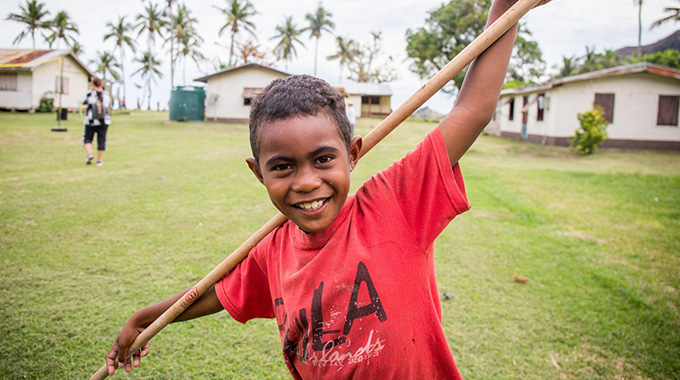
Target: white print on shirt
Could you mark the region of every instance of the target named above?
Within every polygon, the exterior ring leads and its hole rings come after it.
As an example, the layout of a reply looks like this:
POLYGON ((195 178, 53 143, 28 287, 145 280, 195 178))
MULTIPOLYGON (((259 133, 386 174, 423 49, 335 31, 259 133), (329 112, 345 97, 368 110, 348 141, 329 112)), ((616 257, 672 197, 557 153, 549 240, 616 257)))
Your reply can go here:
POLYGON ((384 340, 377 338, 374 343, 373 339, 374 330, 371 331, 365 345, 360 347, 354 352, 339 353, 335 348, 332 341, 327 342, 319 358, 316 352, 311 355, 308 361, 312 365, 321 367, 332 366, 337 366, 339 370, 343 368, 345 364, 350 364, 359 363, 379 355, 381 350, 384 348, 384 340))
POLYGON ((294 359, 314 365, 323 366, 342 366, 363 361, 379 355, 384 346, 385 341, 378 337, 374 338, 374 330, 371 329, 367 342, 353 353, 349 352, 351 327, 356 319, 368 317, 374 314, 380 322, 384 322, 388 319, 377 291, 366 266, 363 262, 359 262, 354 284, 347 309, 343 330, 323 330, 332 324, 323 320, 322 298, 324 286, 323 280, 318 288, 314 290, 311 307, 311 325, 305 308, 300 309, 294 319, 294 323, 289 323, 284 301, 282 297, 275 299, 274 304, 280 331, 285 331, 283 335, 283 352, 286 360, 292 363, 294 359), (359 307, 358 302, 359 290, 364 282, 370 299, 370 304, 359 307), (324 335, 331 334, 338 337, 324 341, 324 335), (312 340, 310 345, 310 335, 312 340))

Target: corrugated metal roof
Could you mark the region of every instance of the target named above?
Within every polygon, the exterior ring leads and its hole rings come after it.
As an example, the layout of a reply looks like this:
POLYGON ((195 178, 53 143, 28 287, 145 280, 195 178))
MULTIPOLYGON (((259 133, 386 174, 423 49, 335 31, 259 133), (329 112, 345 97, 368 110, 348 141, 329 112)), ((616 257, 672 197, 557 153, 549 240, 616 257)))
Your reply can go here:
POLYGON ((502 91, 500 95, 522 94, 540 91, 545 91, 562 84, 582 81, 586 81, 595 79, 641 73, 647 73, 669 78, 680 80, 680 71, 666 67, 645 62, 620 66, 612 68, 591 72, 552 80, 542 84, 515 88, 502 91))
MULTIPOLYGON (((28 63, 42 56, 51 52, 51 50, 36 50, 32 51, 18 50, 9 50, 6 55, 0 56, 0 64, 17 64, 28 63)), ((5 52, 6 51, 0 51, 0 55, 5 52)))
POLYGON ((0 70, 33 70, 41 65, 52 61, 64 56, 69 56, 75 60, 90 76, 95 75, 69 50, 42 50, 20 49, 0 49, 0 70))

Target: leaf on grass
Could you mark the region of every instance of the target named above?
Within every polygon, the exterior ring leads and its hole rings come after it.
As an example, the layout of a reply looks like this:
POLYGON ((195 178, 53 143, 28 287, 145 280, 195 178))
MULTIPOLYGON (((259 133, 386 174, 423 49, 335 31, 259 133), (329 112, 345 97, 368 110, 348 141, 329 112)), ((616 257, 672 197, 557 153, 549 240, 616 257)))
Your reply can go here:
POLYGON ((514 273, 513 278, 515 282, 524 283, 526 283, 530 280, 529 279, 515 274, 514 273))

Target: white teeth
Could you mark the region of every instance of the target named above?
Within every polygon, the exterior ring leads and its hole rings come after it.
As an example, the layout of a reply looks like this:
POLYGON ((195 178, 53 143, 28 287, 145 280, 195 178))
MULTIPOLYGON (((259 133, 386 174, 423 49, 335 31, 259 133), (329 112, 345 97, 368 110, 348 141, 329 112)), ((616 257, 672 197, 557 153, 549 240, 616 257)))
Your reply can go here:
POLYGON ((304 210, 309 212, 318 210, 324 203, 323 199, 318 201, 316 201, 307 203, 303 203, 297 204, 298 207, 304 210))

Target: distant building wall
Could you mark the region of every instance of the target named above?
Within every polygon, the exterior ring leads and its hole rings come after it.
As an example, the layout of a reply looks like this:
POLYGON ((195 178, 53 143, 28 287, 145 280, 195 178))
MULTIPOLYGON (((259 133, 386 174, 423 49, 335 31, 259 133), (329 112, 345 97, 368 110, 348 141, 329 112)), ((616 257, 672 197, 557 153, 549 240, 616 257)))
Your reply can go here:
POLYGON ((32 96, 32 76, 30 71, 22 71, 4 72, 2 73, 13 74, 17 74, 17 86, 16 90, 0 90, 0 107, 7 109, 28 110, 32 108, 31 100, 32 96))
POLYGON ((217 95, 217 99, 213 103, 206 106, 206 119, 230 122, 248 122, 251 106, 244 104, 243 92, 245 88, 264 88, 271 82, 276 79, 285 77, 286 75, 251 67, 227 73, 221 76, 214 77, 207 80, 207 94, 209 100, 212 95, 217 95))
MULTIPOLYGON (((61 100, 62 108, 66 108, 72 111, 76 111, 84 98, 86 93, 89 89, 89 74, 82 69, 73 59, 65 56, 63 69, 64 87, 65 92, 61 94, 61 100)), ((41 98, 49 91, 54 98, 54 105, 56 108, 59 104, 59 94, 56 92, 57 88, 58 79, 60 75, 59 60, 55 60, 44 64, 40 66, 33 71, 33 90, 31 100, 33 107, 37 107, 41 98)))
POLYGON ((488 132, 493 134, 499 131, 500 135, 512 138, 521 138, 540 143, 559 145, 568 145, 569 139, 580 125, 576 115, 594 108, 596 94, 614 94, 613 121, 607 128, 609 139, 601 146, 606 147, 675 149, 680 148, 680 126, 657 126, 660 95, 669 96, 680 96, 679 80, 646 73, 638 73, 626 75, 609 77, 566 83, 547 89, 530 90, 524 93, 503 95, 500 100, 496 119, 489 124, 488 132), (541 93, 545 94, 543 120, 538 120, 539 107, 535 99, 541 93), (526 123, 523 122, 522 111, 526 95, 530 104, 527 110, 526 123), (510 111, 512 99, 514 99, 514 114, 511 121, 510 111), (523 132, 523 124, 527 125, 523 132))
POLYGON ((361 115, 366 116, 382 116, 389 115, 391 112, 390 100, 391 96, 362 96, 361 111, 361 115), (372 100, 376 97, 378 101, 377 103, 372 100), (370 98, 370 104, 368 103, 369 101, 370 98))

